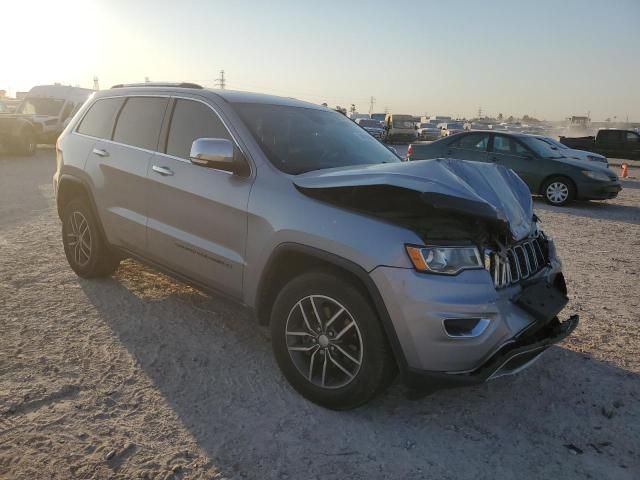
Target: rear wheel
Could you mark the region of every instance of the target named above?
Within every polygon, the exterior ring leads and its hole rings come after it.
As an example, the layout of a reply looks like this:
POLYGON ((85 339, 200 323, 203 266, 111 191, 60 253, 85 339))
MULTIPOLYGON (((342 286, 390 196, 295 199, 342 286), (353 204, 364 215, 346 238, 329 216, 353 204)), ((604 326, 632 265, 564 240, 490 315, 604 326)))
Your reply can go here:
POLYGON ((15 140, 12 149, 13 152, 19 155, 26 156, 32 156, 35 154, 37 146, 36 137, 34 133, 30 130, 22 133, 19 138, 15 140))
POLYGON ((557 206, 562 206, 572 201, 575 197, 575 187, 571 181, 563 177, 554 177, 547 181, 543 187, 542 193, 547 203, 557 206))
POLYGON ((108 276, 116 270, 120 262, 120 258, 109 249, 98 227, 97 221, 92 211, 82 199, 74 199, 64 207, 62 217, 62 232, 64 249, 69 264, 76 274, 84 278, 90 278, 108 276))
POLYGON ((271 317, 272 344, 279 367, 291 385, 302 395, 313 402, 328 408, 340 410, 354 408, 366 402, 389 385, 395 374, 395 364, 382 327, 367 297, 351 283, 340 278, 337 273, 329 271, 317 271, 301 275, 288 283, 279 294, 274 304, 271 317))

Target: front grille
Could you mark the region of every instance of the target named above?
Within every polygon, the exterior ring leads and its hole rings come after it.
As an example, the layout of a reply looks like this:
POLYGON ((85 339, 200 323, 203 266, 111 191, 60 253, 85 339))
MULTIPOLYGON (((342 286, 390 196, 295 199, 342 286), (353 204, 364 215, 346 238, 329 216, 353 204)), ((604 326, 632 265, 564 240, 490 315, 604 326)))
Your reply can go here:
POLYGON ((532 239, 528 239, 501 252, 486 251, 488 263, 488 267, 496 288, 502 288, 535 275, 546 266, 548 262, 546 245, 542 236, 538 236, 532 239))

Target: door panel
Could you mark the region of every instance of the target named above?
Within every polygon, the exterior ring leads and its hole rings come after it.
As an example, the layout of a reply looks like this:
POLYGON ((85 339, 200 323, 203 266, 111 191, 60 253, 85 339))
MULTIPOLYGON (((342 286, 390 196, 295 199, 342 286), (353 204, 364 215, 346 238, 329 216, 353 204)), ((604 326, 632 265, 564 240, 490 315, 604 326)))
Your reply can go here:
POLYGON ((493 139, 491 150, 489 157, 490 160, 513 170, 529 187, 532 192, 536 191, 542 169, 541 160, 536 159, 533 154, 513 138, 508 136, 497 134, 493 139))
POLYGON ((148 252, 153 260, 195 280, 202 282, 237 298, 241 297, 247 227, 247 205, 251 182, 221 171, 194 165, 188 162, 157 153, 153 158, 148 173, 151 180, 150 204, 148 219, 148 252))
POLYGON ((103 140, 97 140, 87 159, 86 169, 94 184, 94 196, 99 215, 103 223, 105 234, 109 243, 127 248, 136 252, 143 252, 146 244, 146 215, 148 196, 148 187, 147 170, 151 156, 151 152, 103 140))
POLYGON ((189 154, 193 141, 199 138, 224 138, 232 140, 231 135, 211 106, 199 101, 184 99, 175 99, 171 108, 171 121, 164 139, 166 153, 154 154, 147 173, 151 183, 150 200, 147 228, 148 251, 153 260, 195 280, 199 281, 237 298, 241 298, 247 228, 247 205, 252 181, 222 171, 192 164, 189 160, 189 154))

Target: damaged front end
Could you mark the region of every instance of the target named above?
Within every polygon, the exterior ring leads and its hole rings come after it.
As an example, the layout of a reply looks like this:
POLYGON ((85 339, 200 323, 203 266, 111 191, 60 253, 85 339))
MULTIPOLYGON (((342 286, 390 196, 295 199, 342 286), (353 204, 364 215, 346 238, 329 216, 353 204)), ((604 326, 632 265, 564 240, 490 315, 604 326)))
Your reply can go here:
POLYGON ((413 230, 422 241, 422 245, 406 245, 407 252, 416 271, 425 274, 420 292, 407 294, 405 287, 411 280, 396 269, 377 268, 373 278, 394 292, 385 302, 390 309, 396 331, 407 332, 411 339, 404 341, 403 350, 406 358, 405 381, 416 387, 415 379, 427 377, 429 385, 471 383, 515 372, 526 366, 549 346, 567 336, 577 326, 577 315, 560 324, 557 316, 568 302, 566 288, 553 243, 539 228, 528 187, 514 172, 496 164, 446 159, 350 167, 315 171, 294 177, 295 186, 307 196, 413 230), (451 351, 446 348, 449 342, 458 349, 459 341, 470 341, 467 358, 451 359, 451 351), (423 352, 415 346, 430 343, 430 352, 423 352), (398 306, 389 306, 398 298, 404 299, 398 306), (486 298, 484 306, 477 298, 486 298), (450 294, 458 288, 460 295, 450 294))

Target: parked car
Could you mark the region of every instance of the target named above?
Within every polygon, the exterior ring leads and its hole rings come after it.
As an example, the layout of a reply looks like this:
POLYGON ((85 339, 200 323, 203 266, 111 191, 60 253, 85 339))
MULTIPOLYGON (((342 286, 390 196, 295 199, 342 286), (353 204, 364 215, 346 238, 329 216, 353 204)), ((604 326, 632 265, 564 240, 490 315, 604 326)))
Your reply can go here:
POLYGON ((383 139, 386 143, 402 142, 400 141, 409 142, 417 140, 417 132, 414 117, 410 115, 390 113, 386 115, 385 122, 385 133, 383 139))
POLYGON ((440 128, 440 137, 444 137, 460 133, 465 131, 464 124, 461 122, 449 122, 445 123, 442 123, 437 126, 440 128))
POLYGON ((354 121, 376 139, 382 139, 384 132, 384 128, 378 120, 374 120, 369 118, 363 119, 365 118, 359 118, 354 121))
POLYGON ((53 144, 66 125, 70 117, 77 112, 93 91, 88 89, 58 85, 34 86, 13 113, 0 115, 0 145, 4 145, 12 152, 23 155, 34 155, 38 143, 53 144))
POLYGON ((578 137, 560 137, 560 142, 570 148, 580 150, 585 150, 598 153, 609 158, 634 159, 640 159, 640 134, 632 130, 610 129, 602 129, 597 132, 596 136, 578 137))
POLYGON ((564 205, 575 199, 598 200, 615 198, 622 188, 618 176, 604 164, 571 158, 533 136, 505 132, 473 131, 459 134, 436 141, 430 144, 414 144, 410 146, 409 160, 431 159, 441 157, 495 163, 502 165, 516 172, 528 186, 532 194, 541 194, 549 204, 560 206, 564 205))
POLYGON ((435 140, 441 137, 441 133, 440 129, 436 124, 432 123, 420 123, 418 126, 417 133, 419 140, 435 140))
POLYGON ((325 108, 288 98, 221 90, 208 90, 193 84, 146 84, 99 91, 72 120, 57 142, 57 169, 53 180, 65 254, 72 269, 83 278, 111 275, 124 257, 133 257, 204 290, 222 294, 253 310, 260 324, 269 325, 275 358, 287 381, 307 399, 329 408, 344 409, 361 405, 388 386, 399 369, 403 381, 414 387, 470 384, 522 370, 552 344, 566 337, 578 325, 577 315, 561 323, 557 316, 568 301, 561 266, 552 241, 540 230, 526 185, 511 171, 497 164, 443 160, 406 163, 344 116, 325 108))
POLYGON ((580 150, 573 149, 552 138, 547 136, 535 135, 535 137, 541 141, 546 143, 566 156, 570 158, 581 160, 595 161, 609 165, 608 160, 605 156, 596 153, 580 150))

